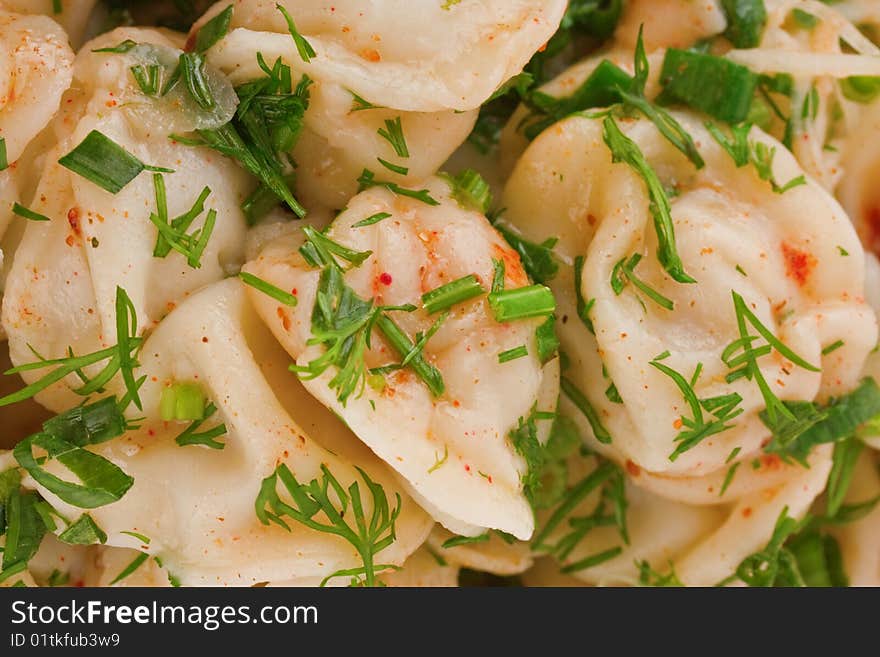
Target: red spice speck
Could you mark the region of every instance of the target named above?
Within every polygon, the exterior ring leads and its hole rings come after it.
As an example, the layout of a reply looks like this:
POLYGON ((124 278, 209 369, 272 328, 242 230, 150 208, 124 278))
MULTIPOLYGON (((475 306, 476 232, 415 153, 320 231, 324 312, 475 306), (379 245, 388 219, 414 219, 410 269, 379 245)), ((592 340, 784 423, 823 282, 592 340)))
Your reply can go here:
POLYGON ((81 236, 80 212, 78 207, 72 207, 68 212, 67 216, 69 224, 74 232, 77 236, 81 236))
POLYGON ((750 517, 752 513, 752 509, 751 507, 747 507, 742 510, 742 515, 745 519, 746 518, 750 517))
POLYGON ((784 242, 781 245, 782 252, 786 263, 786 272, 788 277, 796 281, 800 286, 804 286, 817 263, 815 256, 808 252, 795 248, 784 242))
POLYGON ((641 468, 631 460, 627 460, 625 466, 628 473, 633 477, 638 477, 641 472, 641 468))
POLYGON ((388 272, 384 272, 380 275, 379 279, 381 283, 387 286, 391 285, 393 278, 388 272))

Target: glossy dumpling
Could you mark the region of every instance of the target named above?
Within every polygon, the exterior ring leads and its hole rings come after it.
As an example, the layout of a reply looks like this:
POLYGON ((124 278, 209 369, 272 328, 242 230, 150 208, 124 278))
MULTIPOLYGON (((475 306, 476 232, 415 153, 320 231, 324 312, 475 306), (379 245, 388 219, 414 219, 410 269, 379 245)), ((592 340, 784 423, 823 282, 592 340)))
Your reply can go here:
MULTIPOLYGON (((300 481, 307 482, 319 475, 323 463, 346 488, 358 475, 353 466, 362 467, 372 479, 383 486, 393 509, 395 493, 401 490, 385 467, 335 418, 312 399, 284 367, 285 357, 252 309, 240 282, 231 279, 208 287, 191 297, 163 320, 144 345, 139 373, 148 377, 141 390, 146 418, 138 429, 94 449, 134 478, 133 486, 119 501, 90 511, 97 524, 109 535, 108 546, 136 548, 160 557, 165 568, 186 585, 245 585, 310 577, 323 578, 340 569, 356 567, 361 563, 353 547, 341 538, 305 528, 292 521, 291 533, 275 525, 262 525, 253 510, 261 482, 283 461, 300 481), (222 450, 178 446, 174 440, 189 424, 162 422, 159 411, 163 388, 180 381, 195 382, 218 409, 216 423, 223 422, 227 429, 222 450), (149 546, 123 531, 133 531, 151 538, 149 546)), ((403 493, 402 509, 396 524, 396 540, 377 557, 378 563, 400 564, 423 542, 431 526, 429 518, 403 493)), ((54 507, 73 518, 79 511, 47 492, 41 491, 54 507)), ((364 505, 368 517, 372 498, 364 493, 364 505)))
MULTIPOLYGON (((850 392, 859 381, 865 359, 877 341, 875 312, 864 302, 864 257, 853 228, 839 204, 811 180, 779 195, 749 167, 738 168, 694 115, 675 113, 697 144, 707 165, 699 172, 645 120, 621 122, 621 129, 638 144, 663 183, 676 188, 671 204, 678 249, 687 272, 699 282, 685 285, 672 281, 656 260, 657 242, 644 181, 624 163, 613 164, 602 134, 602 120, 570 118, 539 135, 520 160, 504 191, 505 220, 538 244, 551 236, 560 238, 554 249, 561 263, 558 275, 551 281, 564 321, 558 324, 563 347, 573 363, 565 376, 587 397, 613 441, 597 447, 615 459, 664 476, 718 476, 733 448, 740 447, 740 460, 758 455, 770 433, 757 416, 765 402, 755 383, 743 379, 727 384, 722 351, 739 337, 731 291, 737 291, 762 323, 796 354, 822 372, 809 371, 775 355, 758 361, 773 393, 781 399, 810 401, 850 392), (648 363, 668 350, 664 364, 689 379, 702 362, 702 373, 693 388, 700 399, 737 391, 743 400, 733 428, 707 438, 675 460, 670 459, 687 405, 672 379, 648 363), (630 284, 617 296, 610 284, 614 264, 636 252, 643 256, 636 275, 676 304, 671 312, 645 297, 643 307, 630 284), (580 284, 584 300, 596 299, 590 315, 596 336, 577 317, 573 263, 577 256, 585 258, 580 284), (615 383, 623 403, 615 403, 604 393, 610 382, 615 383), (840 339, 845 345, 823 356, 822 349, 840 339)), ((803 173, 782 145, 753 128, 750 139, 776 149, 773 168, 776 179, 785 183, 803 173)))
MULTIPOLYGON (((248 176, 232 162, 211 151, 184 146, 168 139, 163 126, 187 119, 141 95, 129 71, 131 60, 117 54, 93 53, 91 49, 115 45, 126 38, 174 51, 174 44, 157 32, 146 30, 116 30, 85 47, 76 61, 76 80, 53 127, 57 135, 57 144, 47 155, 31 209, 52 219, 47 222, 28 222, 8 278, 3 306, 3 325, 9 337, 11 359, 16 365, 34 360, 30 346, 47 358, 65 356, 69 345, 78 355, 92 352, 115 343, 115 301, 117 285, 123 288, 134 303, 141 331, 149 329, 192 291, 232 273, 243 260, 246 224, 239 205, 254 187, 248 176), (202 227, 210 208, 217 211, 217 222, 197 269, 188 266, 186 258, 173 250, 164 259, 152 256, 158 232, 148 217, 157 207, 153 178, 144 171, 115 196, 57 163, 59 157, 71 151, 93 130, 99 131, 149 165, 171 167, 176 173, 164 174, 169 216, 175 217, 191 209, 205 186, 211 189, 203 211, 192 224, 189 232, 202 227)), ((80 402, 61 382, 38 397, 51 410, 62 411, 80 402)))
MULTIPOLYGON (((536 402, 542 411, 555 408, 558 371, 555 360, 542 367, 535 350, 535 329, 544 320, 534 319, 498 324, 483 296, 452 307, 450 317, 424 347, 425 356, 443 375, 446 393, 435 399, 423 382, 408 369, 390 373, 381 393, 367 385, 361 397, 351 396, 344 406, 327 384, 335 374, 333 367, 303 385, 318 399, 345 420, 354 432, 405 479, 418 501, 443 524, 456 533, 478 535, 485 528, 499 529, 527 539, 533 528, 532 511, 524 495, 521 480, 526 468, 507 436, 521 418, 527 418, 536 402), (526 344, 529 356, 499 364, 498 353, 526 344)), ((357 295, 383 305, 420 304, 421 294, 471 273, 488 289, 493 275, 493 258, 505 261, 507 288, 521 287, 529 283, 517 256, 480 213, 458 206, 445 179, 433 178, 425 186, 438 205, 433 206, 377 188, 358 194, 328 229, 327 236, 348 247, 373 253, 364 263, 344 276, 357 295), (353 227, 356 222, 384 211, 392 216, 369 226, 353 227)), ((321 345, 307 345, 320 271, 309 267, 297 250, 303 240, 289 237, 268 245, 257 259, 248 263, 243 269, 284 290, 296 290, 299 302, 293 310, 254 290, 251 295, 260 315, 298 365, 304 365, 323 352, 321 345)), ((421 311, 396 314, 395 319, 409 335, 428 329, 436 318, 421 311)), ((370 368, 394 362, 397 355, 374 331, 373 346, 364 359, 370 368)))

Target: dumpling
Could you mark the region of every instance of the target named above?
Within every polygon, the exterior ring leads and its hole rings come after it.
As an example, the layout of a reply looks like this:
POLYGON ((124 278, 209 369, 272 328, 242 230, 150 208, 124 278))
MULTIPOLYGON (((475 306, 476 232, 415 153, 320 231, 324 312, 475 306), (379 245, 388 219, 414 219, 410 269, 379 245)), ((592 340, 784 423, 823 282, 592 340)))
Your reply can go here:
MULTIPOLYGON (((313 81, 304 128, 292 153, 297 163, 295 187, 308 206, 318 204, 340 209, 357 190, 357 179, 366 168, 382 179, 408 186, 433 174, 472 131, 479 106, 506 80, 517 73, 555 31, 567 3, 560 0, 467 0, 445 6, 437 2, 380 2, 365 9, 361 2, 306 3, 288 0, 282 3, 316 54, 307 62, 300 56, 283 14, 277 9, 275 0, 250 0, 234 4, 230 33, 208 52, 208 61, 227 74, 236 85, 265 76, 256 59, 259 52, 270 67, 279 56, 293 71, 295 80, 305 73, 313 81), (393 136, 395 128, 401 135, 395 142, 382 136, 380 131, 393 136)), ((194 29, 229 6, 221 1, 194 29)))
POLYGON ((70 39, 71 44, 77 49, 84 40, 92 12, 97 0, 45 0, 1 0, 0 7, 16 12, 24 14, 48 16, 63 27, 70 39), (55 5, 60 4, 60 11, 56 11, 55 5))
MULTIPOLYGON (((2 317, 9 339, 11 359, 17 365, 35 361, 34 350, 44 358, 67 357, 69 347, 80 356, 112 345, 116 330, 115 288, 122 287, 133 303, 141 332, 151 328, 190 292, 236 271, 243 259, 246 225, 240 204, 254 186, 245 172, 231 161, 206 149, 193 149, 170 140, 164 126, 190 125, 203 119, 185 106, 176 108, 172 99, 160 102, 142 95, 129 70, 133 61, 125 54, 91 52, 98 48, 115 46, 126 39, 149 44, 156 57, 180 53, 164 35, 150 30, 121 29, 103 36, 86 46, 76 60, 74 84, 53 127, 57 135, 57 145, 49 152, 30 210, 48 217, 50 221, 29 221, 7 280, 2 317), (115 195, 58 162, 98 132, 146 165, 171 169, 173 173, 139 174, 115 195), (197 262, 169 247, 165 257, 154 257, 159 231, 150 218, 153 213, 158 221, 167 210, 167 218, 189 217, 191 222, 178 244, 195 252, 198 238, 209 236, 197 262), (205 227, 210 218, 214 223, 212 233, 205 227)), ((79 398, 61 382, 40 394, 38 401, 59 412, 79 403, 79 398)), ((46 372, 34 370, 24 375, 29 383, 46 372)), ((82 385, 76 375, 67 380, 71 388, 82 385)))
MULTIPOLYGON (((533 528, 532 510, 524 494, 522 478, 527 475, 526 464, 507 435, 519 427, 525 432, 544 432, 549 422, 533 419, 554 410, 558 387, 557 360, 542 365, 535 332, 547 317, 497 323, 483 295, 452 306, 447 320, 431 330, 440 313, 429 314, 423 309, 392 314, 405 336, 432 332, 421 353, 423 378, 409 368, 386 368, 403 358, 385 331, 373 330, 371 344, 356 361, 369 368, 385 368, 384 377, 373 375, 366 387, 350 382, 347 395, 338 382, 353 370, 346 365, 340 373, 336 364, 303 376, 307 390, 342 418, 367 445, 400 474, 419 503, 452 532, 474 536, 491 527, 527 539, 533 528), (523 357, 499 363, 499 353, 517 349, 523 357)), ((360 253, 361 264, 344 274, 344 282, 359 297, 386 306, 421 305, 423 294, 467 276, 487 292, 493 280, 493 259, 504 263, 506 288, 521 288, 529 284, 518 257, 480 213, 459 205, 446 179, 434 178, 426 182, 422 201, 375 186, 352 199, 323 235, 335 243, 360 253)), ((261 316, 301 369, 321 361, 326 345, 314 344, 312 318, 318 294, 326 301, 328 276, 310 265, 297 250, 304 240, 289 236, 267 246, 259 257, 244 266, 244 271, 297 296, 299 304, 291 310, 256 289, 250 294, 261 316)))
POLYGON ((55 22, 43 16, 27 16, 3 11, 0 4, 0 122, 0 137, 3 141, 5 153, 3 169, 0 173, 0 239, 13 217, 12 204, 19 200, 20 188, 24 187, 24 163, 18 163, 26 148, 48 124, 58 110, 62 95, 68 87, 72 78, 73 55, 64 32, 55 22))
MULTIPOLYGON (((346 491, 357 480, 367 521, 379 504, 354 466, 360 467, 384 492, 391 511, 397 506, 396 493, 402 498, 393 541, 376 555, 374 563, 400 565, 424 541, 432 522, 395 483, 385 467, 348 432, 340 422, 313 400, 283 366, 285 356, 254 312, 239 281, 229 280, 214 284, 193 295, 166 317, 144 343, 138 375, 147 377, 141 389, 144 421, 121 437, 96 446, 94 451, 113 462, 135 481, 120 500, 88 511, 108 537, 106 545, 138 549, 160 558, 164 567, 184 585, 247 585, 304 578, 324 578, 340 570, 358 568, 362 563, 353 544, 336 535, 311 529, 288 517, 289 531, 273 523, 263 524, 254 509, 267 479, 283 463, 302 484, 321 478, 324 467, 346 491), (180 383, 195 384, 216 407, 216 417, 209 415, 202 430, 224 423, 223 449, 178 445, 175 439, 188 428, 188 423, 164 422, 160 411, 169 388, 180 383)), ((74 518, 80 510, 38 485, 43 496, 64 515, 74 518)), ((277 489, 283 501, 292 503, 279 482, 277 489)), ((54 460, 45 470, 64 473, 54 460)))
POLYGON ((718 0, 707 0, 703 2, 692 2, 688 0, 628 0, 614 34, 614 47, 626 49, 630 52, 634 51, 640 29, 644 26, 645 47, 649 52, 659 48, 688 48, 698 41, 722 33, 727 26, 727 20, 718 0))
MULTIPOLYGON (((538 137, 522 157, 508 182, 503 202, 506 221, 536 244, 554 236, 561 270, 551 282, 563 319, 558 331, 573 365, 566 376, 594 408, 614 442, 598 447, 655 473, 702 475, 718 470, 734 447, 741 447, 742 459, 759 450, 770 433, 757 416, 766 403, 756 384, 743 378, 725 384, 728 368, 720 356, 727 346, 741 338, 732 291, 740 295, 747 309, 810 368, 778 356, 760 361, 770 391, 781 400, 821 400, 853 390, 867 355, 877 342, 875 314, 864 300, 864 256, 848 218, 835 200, 809 180, 779 195, 748 166, 740 169, 693 115, 674 114, 698 145, 707 165, 699 172, 644 119, 620 124, 624 133, 638 145, 662 182, 676 189, 670 201, 677 248, 685 271, 698 281, 688 285, 673 281, 654 255, 658 246, 644 181, 626 163, 613 164, 603 137, 603 121, 576 117, 563 121, 538 137), (700 399, 736 392, 743 400, 734 426, 671 458, 687 407, 677 384, 663 367, 691 378, 700 362, 703 368, 693 388, 700 399), (631 275, 659 294, 660 304, 632 284, 615 290, 611 280, 634 253, 643 256, 631 275), (589 315, 596 336, 578 317, 577 284, 583 303, 593 303, 589 315), (613 382, 623 403, 612 401, 603 391, 613 382), (823 356, 822 350, 840 339, 846 344, 823 356), (575 259, 582 263, 575 281, 575 259)), ((776 151, 772 164, 776 181, 796 180, 801 171, 783 147, 754 128, 749 139, 776 151)))
MULTIPOLYGON (((681 579, 712 585, 711 577, 768 541, 783 504, 766 505, 760 514, 755 505, 772 491, 789 506, 791 515, 803 514, 823 488, 830 462, 827 448, 813 450, 809 471, 763 451, 773 436, 761 417, 770 402, 780 414, 781 400, 820 402, 851 392, 859 382, 866 357, 877 340, 876 317, 864 299, 864 256, 848 218, 836 201, 808 178, 780 194, 750 166, 740 168, 692 114, 673 114, 698 145, 706 166, 698 171, 645 120, 571 117, 540 134, 521 157, 504 191, 505 223, 535 245, 557 237, 553 250, 560 269, 549 283, 557 298, 558 332, 570 365, 563 373, 563 410, 578 420, 592 447, 622 466, 647 503, 674 507, 648 516, 665 517, 677 504, 688 517, 713 512, 721 519, 693 531, 702 540, 675 564, 681 579), (650 198, 643 176, 625 162, 613 163, 607 140, 613 138, 618 158, 623 147, 643 153, 642 169, 656 176, 650 198), (671 226, 654 217, 664 187, 670 190, 671 226), (745 528, 743 519, 723 511, 729 502, 755 510, 745 528), (729 373, 751 361, 749 377, 729 373), (757 351, 740 348, 745 344, 768 345, 757 351), (663 228, 666 247, 659 246, 657 232, 663 228)), ((780 189, 803 173, 790 153, 754 127, 748 140, 774 152, 771 181, 780 189)))
MULTIPOLYGON (((600 486, 594 489, 563 520, 551 525, 552 512, 544 512, 539 516, 534 546, 537 553, 549 552, 559 560, 557 568, 585 583, 597 585, 635 585, 640 583, 643 564, 664 575, 674 574, 680 586, 713 586, 730 578, 743 560, 766 547, 783 510, 791 518, 802 518, 823 490, 831 467, 830 448, 823 446, 811 455, 809 467, 783 464, 777 457, 762 460, 756 471, 747 463, 734 480, 734 486, 742 476, 739 489, 723 498, 719 495, 720 483, 707 492, 704 481, 694 480, 692 488, 706 491, 701 499, 687 499, 677 490, 651 490, 635 467, 628 467, 624 493, 627 543, 613 523, 599 524, 577 536, 580 521, 595 517, 602 504, 604 492, 600 486)), ((597 458, 574 456, 569 461, 570 491, 597 472, 597 458)), ((562 404, 563 412, 575 411, 565 399, 562 404)), ((611 513, 606 507, 602 515, 607 516, 611 513)))
POLYGON ((444 548, 446 541, 454 540, 455 536, 445 529, 438 527, 429 536, 427 543, 436 555, 445 561, 474 570, 502 576, 509 576, 522 573, 533 565, 532 553, 528 543, 513 540, 496 532, 490 532, 487 539, 473 543, 453 544, 444 548))
MULTIPOLYGON (((832 528, 832 534, 838 541, 843 558, 845 571, 852 586, 880 586, 880 507, 875 505, 867 515, 851 522, 832 528)), ((880 496, 880 477, 876 451, 865 449, 854 467, 853 479, 843 503, 855 505, 875 500, 880 496)))

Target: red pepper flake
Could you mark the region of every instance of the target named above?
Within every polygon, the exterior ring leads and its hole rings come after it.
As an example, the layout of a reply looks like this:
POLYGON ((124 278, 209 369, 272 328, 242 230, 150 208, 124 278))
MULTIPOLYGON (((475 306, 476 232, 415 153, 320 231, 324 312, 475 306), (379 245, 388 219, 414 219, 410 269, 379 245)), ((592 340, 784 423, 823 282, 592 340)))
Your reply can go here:
POLYGON ((371 62, 377 62, 381 61, 381 56, 377 50, 369 48, 365 48, 360 52, 360 56, 364 59, 371 62))
POLYGON ((751 507, 747 507, 742 510, 742 515, 745 519, 746 518, 750 517, 752 513, 752 509, 751 507))
POLYGON ((291 326, 290 320, 283 308, 279 306, 277 310, 278 317, 281 319, 282 325, 285 331, 289 331, 291 326))
POLYGON ((381 283, 387 286, 390 286, 393 280, 391 274, 384 272, 380 275, 379 279, 381 283))
POLYGON ((625 466, 628 473, 633 477, 638 477, 641 472, 641 468, 631 460, 627 460, 625 466))
POLYGON ((876 254, 880 255, 880 204, 863 210, 863 222, 865 227, 863 232, 867 234, 862 235, 864 241, 869 250, 876 254))
POLYGON ((470 473, 471 469, 470 466, 466 464, 465 467, 465 471, 469 473, 470 473))
POLYGON ((779 455, 775 454, 765 454, 760 457, 764 467, 770 470, 779 470, 782 466, 782 461, 779 455))
POLYGON ((78 237, 81 236, 80 211, 78 207, 72 207, 68 212, 67 216, 69 224, 74 232, 78 237))
POLYGON ((805 285, 808 278, 817 264, 817 259, 811 253, 795 248, 784 242, 781 245, 782 252, 785 259, 786 265, 787 276, 797 282, 801 286, 805 285))

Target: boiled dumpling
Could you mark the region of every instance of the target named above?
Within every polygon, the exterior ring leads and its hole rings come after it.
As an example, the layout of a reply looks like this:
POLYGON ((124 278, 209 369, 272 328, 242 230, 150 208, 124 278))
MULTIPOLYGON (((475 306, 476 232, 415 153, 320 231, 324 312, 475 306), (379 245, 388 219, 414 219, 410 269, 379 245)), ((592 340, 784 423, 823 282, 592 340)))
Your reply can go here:
MULTIPOLYGON (((523 156, 506 186, 505 219, 536 244, 554 236, 561 269, 552 282, 563 319, 559 333, 572 365, 566 376, 595 409, 612 443, 597 446, 622 462, 629 460, 648 471, 673 475, 704 475, 719 469, 736 446, 744 459, 760 449, 770 433, 758 417, 766 402, 756 383, 740 378, 726 385, 722 351, 740 337, 732 292, 738 293, 759 322, 786 344, 808 369, 778 355, 760 361, 769 389, 780 399, 812 401, 851 391, 859 379, 864 360, 877 341, 875 314, 863 300, 864 256, 844 210, 828 195, 809 180, 779 195, 749 167, 739 168, 696 118, 684 113, 675 115, 697 143, 707 166, 699 171, 661 137, 652 124, 644 120, 621 123, 622 131, 639 146, 664 183, 676 189, 670 205, 682 268, 698 282, 689 284, 674 282, 656 259, 658 245, 643 179, 624 163, 614 164, 603 140, 603 121, 571 117, 539 135, 523 156), (671 458, 688 408, 676 383, 662 366, 691 378, 701 362, 701 371, 693 388, 700 399, 734 393, 742 396, 741 411, 732 427, 671 458), (633 275, 675 307, 668 310, 631 284, 616 292, 611 279, 634 253, 643 257, 633 275), (595 334, 578 318, 577 285, 584 303, 593 303, 589 315, 595 334), (613 383, 623 403, 615 403, 604 391, 613 383), (820 352, 840 339, 845 343, 824 357, 820 352), (576 258, 583 258, 577 282, 573 267, 576 258)), ((772 169, 780 185, 802 174, 787 151, 754 128, 749 139, 776 151, 772 169)))
MULTIPOLYGON (((354 547, 340 537, 307 528, 290 519, 291 531, 260 521, 254 510, 262 481, 284 462, 301 483, 320 477, 322 465, 346 488, 360 477, 354 466, 359 466, 384 489, 392 511, 399 488, 385 468, 342 425, 308 395, 283 367, 284 355, 251 308, 240 282, 230 279, 208 287, 178 306, 144 343, 139 374, 148 376, 141 389, 144 409, 140 427, 94 448, 135 480, 119 501, 89 510, 93 519, 108 535, 107 546, 135 548, 159 557, 164 567, 184 585, 249 585, 311 577, 319 581, 337 571, 357 567, 362 563, 354 547), (216 417, 208 417, 203 430, 223 422, 226 428, 223 450, 179 445, 174 441, 189 425, 161 420, 160 408, 168 387, 183 382, 197 385, 217 409, 216 417)), ((400 565, 424 540, 432 523, 409 497, 402 493, 401 513, 396 521, 396 539, 376 556, 375 563, 400 565)), ((44 497, 65 516, 74 517, 81 511, 38 486, 44 497)), ((364 511, 368 520, 373 509, 371 496, 361 480, 364 511)), ((45 469, 58 472, 55 461, 45 469)))
MULTIPOLYGON (((256 58, 259 52, 270 67, 279 56, 292 69, 295 80, 305 73, 313 81, 302 134, 292 153, 297 163, 297 190, 308 205, 319 204, 338 209, 356 192, 358 178, 365 168, 391 183, 411 184, 433 174, 470 133, 476 119, 477 109, 507 78, 514 76, 555 31, 566 4, 560 0, 466 1, 442 7, 440 2, 375 2, 367 9, 353 2, 304 3, 291 0, 282 3, 316 54, 305 63, 274 0, 250 0, 234 4, 230 33, 208 52, 208 60, 227 74, 236 85, 264 76, 256 58), (396 145, 378 133, 393 134, 395 124, 401 136, 396 145), (424 35, 428 25, 437 38, 424 35), (382 166, 379 157, 398 169, 382 166)), ((224 10, 229 4, 220 1, 200 23, 224 10)))
POLYGON ((77 48, 81 45, 85 37, 92 11, 96 4, 97 0, 48 0, 2 0, 0 6, 8 10, 25 14, 40 14, 50 17, 64 28, 70 39, 72 45, 77 48), (56 5, 60 6, 60 11, 56 10, 56 5))
MULTIPOLYGON (((34 350, 44 358, 65 357, 69 347, 80 356, 114 344, 116 320, 116 286, 123 288, 133 303, 141 332, 151 328, 191 292, 234 271, 243 260, 246 223, 239 205, 254 187, 247 174, 234 163, 207 149, 194 149, 174 142, 157 126, 189 124, 200 119, 185 108, 155 101, 142 95, 129 71, 132 61, 125 55, 92 51, 104 47, 113 47, 125 39, 152 44, 156 52, 179 53, 168 39, 156 31, 123 29, 103 36, 85 47, 77 59, 74 85, 54 126, 58 143, 49 153, 30 209, 51 219, 28 222, 7 282, 3 306, 3 325, 8 334, 12 362, 18 365, 35 361, 34 350), (147 165, 172 169, 174 173, 140 174, 115 195, 86 178, 57 162, 96 130, 147 165), (170 248, 166 257, 154 257, 158 233, 149 216, 167 208, 168 219, 193 212, 195 216, 188 229, 190 236, 203 229, 212 215, 216 222, 196 268, 187 257, 170 248), (160 204, 157 180, 164 181, 165 204, 160 204)), ((52 410, 63 411, 81 401, 61 383, 41 393, 38 400, 52 410)), ((30 372, 24 376, 30 382, 46 372, 30 372)), ((72 388, 82 384, 76 376, 67 380, 72 388)))
MULTIPOLYGON (((558 372, 555 359, 542 366, 536 346, 536 330, 544 318, 497 323, 483 295, 451 307, 451 314, 424 346, 424 358, 441 377, 446 389, 433 392, 410 368, 392 369, 384 378, 341 400, 338 387, 328 385, 338 373, 335 365, 303 383, 315 397, 345 420, 355 433, 403 477, 416 499, 446 527, 459 534, 475 535, 490 527, 527 539, 533 528, 532 511, 523 492, 524 461, 515 451, 507 435, 537 412, 549 412, 555 407, 558 372), (524 347, 527 356, 500 363, 498 353, 524 347)), ((420 305, 423 293, 466 276, 474 276, 487 292, 493 280, 493 259, 505 263, 507 288, 525 287, 529 282, 517 256, 480 213, 458 205, 446 180, 434 177, 425 186, 433 205, 376 187, 356 196, 323 234, 347 248, 370 253, 365 261, 345 274, 345 281, 359 297, 387 306, 420 305), (358 226, 359 221, 385 215, 381 221, 358 226)), ((321 357, 325 347, 312 343, 312 316, 321 275, 297 251, 303 240, 288 236, 270 245, 243 269, 285 291, 294 291, 300 303, 292 309, 253 289, 252 298, 261 316, 300 368, 321 357)), ((374 330, 371 345, 362 357, 370 369, 390 365, 402 357, 374 330)), ((439 315, 420 311, 395 313, 395 319, 407 336, 428 331, 439 315)))

